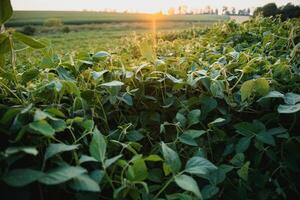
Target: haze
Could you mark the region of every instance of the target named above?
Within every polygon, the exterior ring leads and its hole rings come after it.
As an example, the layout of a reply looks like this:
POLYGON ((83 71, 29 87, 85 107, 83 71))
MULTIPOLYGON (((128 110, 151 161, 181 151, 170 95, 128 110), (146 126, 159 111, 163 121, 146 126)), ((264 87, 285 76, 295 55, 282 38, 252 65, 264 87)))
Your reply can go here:
POLYGON ((177 7, 181 5, 186 5, 189 9, 202 8, 206 6, 210 6, 216 8, 220 8, 225 5, 226 6, 238 8, 254 8, 258 6, 261 6, 267 3, 274 2, 279 6, 290 2, 294 4, 300 4, 300 0, 247 0, 249 1, 241 0, 215 0, 211 1, 203 0, 108 0, 43 0, 12 0, 12 3, 15 10, 71 10, 69 11, 78 10, 93 10, 97 11, 100 10, 109 9, 119 11, 124 11, 141 12, 152 13, 161 11, 165 12, 171 7, 177 7))

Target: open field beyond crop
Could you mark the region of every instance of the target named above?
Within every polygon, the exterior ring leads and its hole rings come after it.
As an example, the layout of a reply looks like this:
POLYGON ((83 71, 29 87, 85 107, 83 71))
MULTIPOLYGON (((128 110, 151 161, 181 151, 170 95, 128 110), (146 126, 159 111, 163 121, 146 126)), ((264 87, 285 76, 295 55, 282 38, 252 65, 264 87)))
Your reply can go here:
POLYGON ((30 24, 33 25, 43 25, 46 20, 53 18, 57 18, 62 20, 64 24, 86 24, 101 23, 136 22, 151 22, 154 18, 158 21, 169 21, 167 22, 175 21, 180 22, 184 21, 191 22, 212 22, 223 21, 229 18, 225 16, 207 15, 181 15, 169 16, 163 15, 143 14, 121 13, 104 13, 98 12, 76 11, 16 11, 13 16, 7 24, 7 25, 12 26, 21 26, 30 24))

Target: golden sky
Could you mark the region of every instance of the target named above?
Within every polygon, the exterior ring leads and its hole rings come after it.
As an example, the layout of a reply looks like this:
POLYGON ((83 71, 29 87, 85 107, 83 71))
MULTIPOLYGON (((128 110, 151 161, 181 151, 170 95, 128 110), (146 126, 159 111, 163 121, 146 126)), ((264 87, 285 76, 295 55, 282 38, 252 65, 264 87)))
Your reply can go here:
POLYGON ((177 7, 180 5, 187 5, 191 9, 198 8, 202 8, 208 5, 215 8, 220 8, 224 5, 231 7, 233 6, 237 8, 245 8, 249 7, 252 8, 263 5, 270 2, 274 2, 278 5, 282 5, 291 2, 294 4, 300 4, 300 0, 209 0, 211 1, 203 0, 12 0, 12 3, 15 10, 81 10, 85 9, 90 10, 102 10, 106 8, 114 9, 119 11, 130 10, 128 11, 150 12, 150 13, 162 11, 166 12, 168 8, 173 7, 177 7))

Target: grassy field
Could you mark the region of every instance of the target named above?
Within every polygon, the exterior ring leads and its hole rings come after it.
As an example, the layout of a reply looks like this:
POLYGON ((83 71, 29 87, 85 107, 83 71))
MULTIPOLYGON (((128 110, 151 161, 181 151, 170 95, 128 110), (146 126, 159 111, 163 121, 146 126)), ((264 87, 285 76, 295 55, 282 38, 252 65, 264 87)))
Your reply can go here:
POLYGON ((21 26, 30 24, 33 25, 43 25, 47 19, 56 18, 61 19, 64 24, 80 24, 103 23, 130 22, 151 22, 155 17, 157 21, 161 21, 192 22, 212 22, 223 21, 229 18, 224 16, 210 15, 181 15, 169 16, 163 15, 141 14, 117 13, 89 12, 82 11, 16 11, 13 16, 7 24, 9 26, 21 26))
POLYGON ((11 19, 7 22, 6 26, 13 27, 20 31, 27 25, 33 25, 36 30, 35 37, 38 39, 48 40, 55 51, 59 53, 67 51, 70 49, 75 49, 78 51, 87 51, 94 52, 103 49, 107 49, 112 47, 119 43, 119 40, 125 36, 136 34, 153 32, 153 27, 154 25, 157 32, 179 31, 180 30, 190 28, 208 27, 215 23, 227 20, 229 18, 225 16, 207 15, 181 15, 171 16, 147 14, 112 13, 111 13, 78 11, 16 11, 11 19), (46 21, 53 18, 61 20, 64 25, 50 27, 45 25, 46 21), (63 33, 66 26, 71 31, 68 33, 63 33))
POLYGON ((55 51, 59 53, 71 49, 75 49, 81 51, 89 51, 93 52, 102 49, 107 49, 117 44, 122 37, 129 35, 153 32, 153 27, 154 25, 157 32, 179 31, 180 30, 190 28, 208 27, 215 23, 223 21, 228 19, 228 17, 212 15, 182 15, 172 16, 145 14, 108 13, 93 12, 57 11, 16 11, 11 19, 8 21, 7 26, 13 27, 20 31, 21 31, 25 25, 33 25, 36 30, 35 37, 39 39, 48 40, 55 51), (43 25, 46 21, 53 18, 60 19, 63 24, 64 25, 51 27, 43 25), (63 31, 67 26, 70 31, 69 33, 63 33, 63 31))

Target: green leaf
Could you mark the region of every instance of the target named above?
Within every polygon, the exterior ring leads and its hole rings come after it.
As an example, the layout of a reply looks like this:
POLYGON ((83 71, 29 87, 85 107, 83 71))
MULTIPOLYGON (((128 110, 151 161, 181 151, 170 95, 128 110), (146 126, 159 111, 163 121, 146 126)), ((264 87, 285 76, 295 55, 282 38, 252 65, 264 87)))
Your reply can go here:
POLYGON ((189 126, 191 126, 200 122, 200 118, 201 112, 199 109, 195 109, 188 113, 188 122, 189 126))
POLYGON ((260 79, 255 79, 247 81, 243 83, 240 90, 241 94, 242 101, 244 101, 251 97, 252 95, 257 94, 261 96, 264 96, 268 94, 269 92, 270 87, 268 82, 267 80, 263 78, 258 78, 260 79))
POLYGON ((224 93, 225 87, 223 81, 217 80, 216 81, 212 81, 211 85, 210 86, 210 90, 212 94, 214 97, 221 98, 221 99, 224 98, 224 93))
POLYGON ((85 173, 74 178, 73 179, 69 185, 71 188, 77 191, 94 192, 100 192, 100 188, 97 182, 96 182, 87 175, 85 173))
POLYGON ((178 172, 181 168, 181 162, 179 157, 177 153, 166 145, 163 141, 161 145, 162 149, 163 156, 164 158, 166 163, 174 173, 178 172))
POLYGON ((40 72, 39 69, 30 69, 26 71, 22 74, 22 83, 25 84, 33 80, 38 76, 40 72))
POLYGON ((87 162, 98 162, 98 160, 97 160, 93 157, 85 155, 82 155, 79 160, 80 165, 81 164, 87 162))
POLYGON ((18 32, 14 32, 13 35, 13 37, 17 40, 18 40, 27 45, 35 49, 39 49, 47 47, 45 45, 32 38, 28 36, 18 32))
POLYGON ((96 53, 93 55, 93 58, 99 59, 103 59, 111 57, 111 54, 105 51, 100 51, 96 53))
POLYGON ((146 161, 150 161, 155 162, 162 161, 162 158, 160 156, 156 155, 151 155, 147 156, 144 160, 146 161))
POLYGON ((42 172, 31 169, 18 169, 10 171, 8 173, 4 174, 3 178, 2 176, 3 181, 7 183, 9 185, 15 187, 22 187, 31 183, 38 180, 39 179, 44 176, 44 173, 42 172))
POLYGON ((129 180, 134 181, 141 181, 145 180, 148 176, 148 172, 147 167, 144 160, 141 157, 140 159, 135 159, 132 165, 128 167, 127 176, 129 180))
POLYGON ((44 159, 45 161, 50 158, 57 154, 64 152, 71 151, 77 149, 79 145, 68 145, 61 143, 53 144, 53 143, 51 144, 47 147, 45 155, 44 154, 44 159))
POLYGON ((10 19, 13 13, 13 11, 10 0, 1 0, 0 3, 0 26, 5 23, 8 19, 10 19))
POLYGON ((243 153, 248 149, 251 142, 251 137, 244 137, 240 139, 236 146, 236 152, 239 153, 243 153))
POLYGON ((248 179, 248 174, 250 162, 249 161, 245 163, 237 172, 237 173, 239 176, 241 178, 245 181, 249 180, 248 179))
POLYGON ((192 138, 195 139, 201 136, 207 132, 203 130, 195 130, 189 129, 191 130, 187 130, 183 132, 183 134, 188 135, 192 138))
POLYGON ((249 137, 256 135, 260 130, 260 129, 253 124, 252 123, 244 122, 240 122, 242 123, 235 124, 234 127, 237 131, 240 134, 244 136, 249 137))
POLYGON ((258 134, 257 133, 256 138, 257 140, 262 142, 266 144, 268 144, 274 146, 275 146, 275 140, 273 136, 271 136, 273 135, 267 132, 262 132, 258 134))
POLYGON ((286 114, 290 114, 295 113, 300 111, 300 102, 299 104, 293 105, 279 105, 278 110, 277 108, 278 112, 279 113, 286 114))
POLYGON ((24 153, 36 156, 38 154, 38 150, 34 147, 24 147, 20 146, 18 147, 9 147, 5 150, 5 154, 9 156, 13 154, 19 153, 20 152, 24 152, 24 153))
POLYGON ((256 79, 255 82, 255 87, 254 85, 255 90, 260 96, 264 96, 268 94, 270 89, 269 83, 266 79, 262 78, 258 78, 260 79, 256 79))
POLYGON ((124 155, 118 155, 114 157, 109 159, 105 160, 104 165, 103 163, 104 168, 108 168, 109 167, 123 156, 124 155))
POLYGON ((10 41, 8 37, 6 37, 0 44, 0 55, 6 54, 6 53, 10 52, 11 48, 10 41))
POLYGON ((47 137, 51 137, 55 134, 55 130, 49 125, 47 121, 43 120, 39 120, 41 121, 35 121, 29 124, 29 128, 35 132, 36 133, 43 135, 47 137))
POLYGON ((179 136, 179 140, 181 143, 186 144, 192 146, 198 146, 197 142, 189 135, 185 134, 183 134, 179 136))
POLYGON ((237 153, 230 161, 230 163, 234 165, 240 167, 238 166, 242 166, 242 163, 243 165, 245 159, 245 155, 242 153, 237 153))
POLYGON ((180 123, 181 127, 185 127, 186 125, 187 120, 185 116, 182 114, 178 112, 176 115, 176 120, 180 123))
POLYGON ((290 105, 294 105, 299 102, 300 102, 300 96, 299 94, 291 93, 287 93, 286 95, 285 93, 284 99, 285 103, 290 105))
POLYGON ((87 172, 86 169, 82 168, 83 167, 66 166, 62 166, 57 168, 56 168, 47 172, 45 176, 41 177, 38 181, 44 184, 49 185, 56 185, 62 183, 63 183, 82 174, 87 172))
POLYGON ((136 142, 142 140, 145 136, 141 133, 139 132, 141 131, 133 130, 129 132, 128 133, 126 136, 129 141, 133 141, 136 142))
POLYGON ((89 146, 89 150, 91 155, 100 162, 104 163, 106 151, 107 145, 104 136, 100 133, 98 129, 95 128, 93 135, 93 137, 91 142, 89 146))
POLYGON ((284 98, 284 95, 281 93, 277 91, 270 91, 268 94, 260 98, 258 101, 261 101, 265 99, 272 98, 284 98))
POLYGON ((218 118, 213 121, 209 123, 209 126, 216 125, 220 124, 226 121, 224 118, 218 118))
POLYGON ((187 165, 186 163, 185 171, 192 174, 205 175, 211 172, 218 169, 215 165, 206 159, 198 156, 195 156, 188 160, 187 165))
POLYGON ((254 88, 255 83, 254 80, 250 80, 245 82, 244 82, 241 87, 240 91, 241 93, 241 97, 242 101, 244 101, 248 99, 252 95, 254 88))
POLYGON ((204 200, 209 199, 210 199, 219 192, 219 188, 213 185, 206 185, 201 191, 201 193, 203 197, 204 200))
POLYGON ((184 175, 175 176, 175 181, 178 186, 184 190, 191 192, 197 197, 200 199, 203 199, 199 189, 196 181, 191 177, 183 174, 184 175))
POLYGON ((113 81, 101 84, 101 86, 108 87, 120 87, 124 85, 124 83, 116 80, 113 81))

